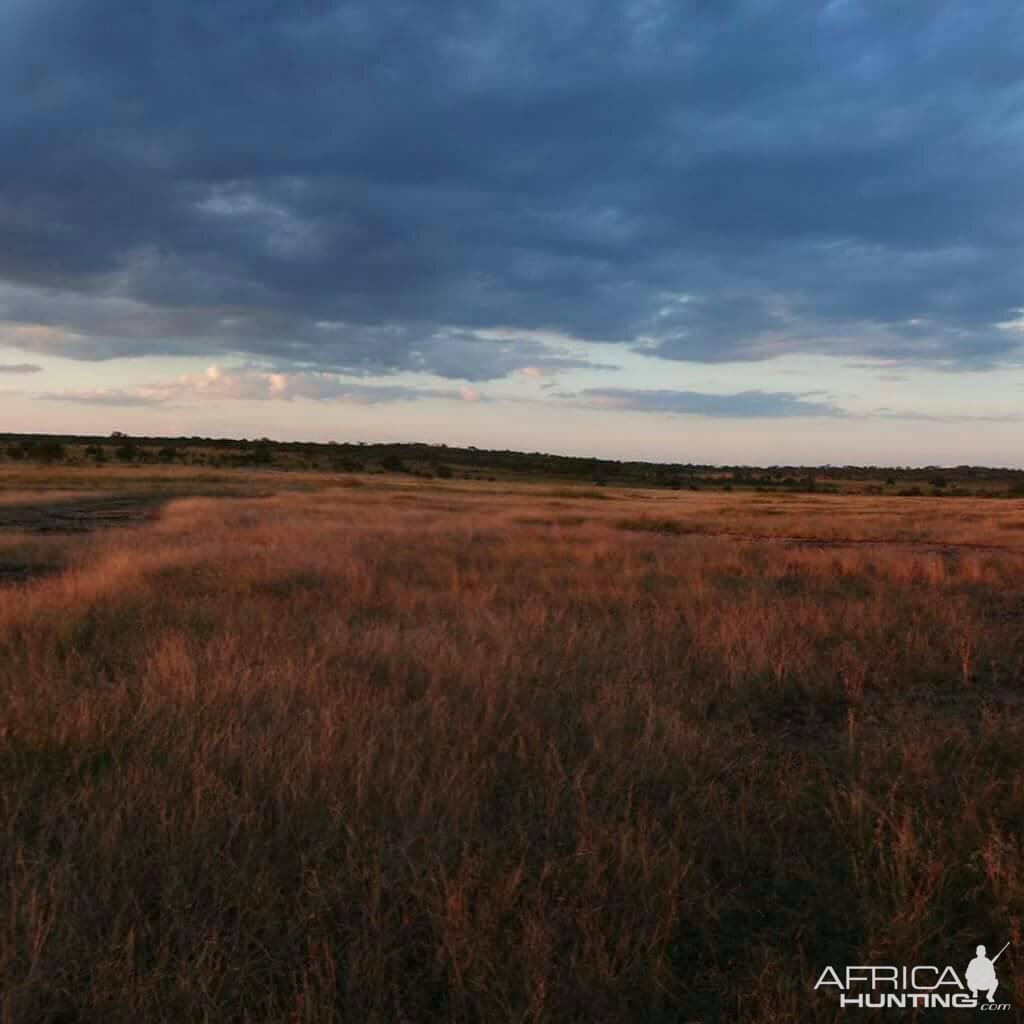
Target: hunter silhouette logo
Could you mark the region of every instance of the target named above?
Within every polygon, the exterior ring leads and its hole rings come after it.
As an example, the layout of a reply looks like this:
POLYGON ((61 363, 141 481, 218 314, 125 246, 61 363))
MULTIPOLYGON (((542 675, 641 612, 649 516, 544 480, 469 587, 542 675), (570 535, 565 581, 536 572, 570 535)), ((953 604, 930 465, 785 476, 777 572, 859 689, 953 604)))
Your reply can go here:
POLYGON ((979 944, 962 977, 953 966, 918 965, 911 967, 863 965, 848 966, 841 970, 829 966, 823 970, 813 988, 836 993, 842 1008, 974 1008, 991 1011, 1011 1009, 1010 1003, 994 1003, 995 993, 999 986, 995 964, 1010 945, 1008 941, 991 960, 986 954, 986 946, 979 944))
POLYGON ((974 992, 975 998, 979 998, 979 992, 985 991, 987 1000, 991 1003, 998 985, 994 964, 1009 945, 1008 941, 995 957, 990 960, 986 957, 986 948, 983 944, 976 947, 976 956, 971 961, 967 968, 965 977, 969 988, 974 992))

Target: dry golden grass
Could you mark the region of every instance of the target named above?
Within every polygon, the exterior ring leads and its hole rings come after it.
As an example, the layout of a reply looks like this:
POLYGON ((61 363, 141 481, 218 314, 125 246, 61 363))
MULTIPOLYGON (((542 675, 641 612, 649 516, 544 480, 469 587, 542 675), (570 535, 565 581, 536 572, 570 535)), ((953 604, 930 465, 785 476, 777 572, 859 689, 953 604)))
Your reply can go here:
MULTIPOLYGON (((1024 894, 1021 680, 1024 663, 1024 504, 992 501, 637 493, 372 481, 340 490, 318 480, 311 494, 174 500, 151 525, 78 537, 7 536, 0 560, 34 559, 63 571, 0 592, 0 1022, 289 1022, 840 1021, 841 1010, 811 988, 824 964, 960 962, 978 942, 1020 941, 1024 894)), ((1024 1002, 1024 976, 1010 955, 1000 962, 1001 996, 1024 1002)))
POLYGON ((61 491, 65 495, 100 492, 113 493, 128 490, 132 492, 195 490, 211 489, 249 493, 268 487, 280 487, 283 479, 293 479, 294 485, 309 488, 338 482, 338 475, 325 473, 285 473, 273 471, 250 471, 243 473, 236 471, 193 466, 131 464, 98 466, 61 464, 15 463, 0 463, 0 495, 10 501, 27 492, 33 499, 61 491))

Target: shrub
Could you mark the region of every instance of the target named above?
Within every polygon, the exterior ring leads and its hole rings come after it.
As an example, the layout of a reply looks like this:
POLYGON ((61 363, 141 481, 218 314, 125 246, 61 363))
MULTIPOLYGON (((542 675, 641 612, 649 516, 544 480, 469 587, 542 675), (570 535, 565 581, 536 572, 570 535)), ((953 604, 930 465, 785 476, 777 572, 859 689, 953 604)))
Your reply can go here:
POLYGON ((56 461, 62 461, 66 456, 66 451, 62 443, 50 441, 46 441, 38 444, 33 448, 32 453, 33 457, 44 463, 52 463, 56 461))

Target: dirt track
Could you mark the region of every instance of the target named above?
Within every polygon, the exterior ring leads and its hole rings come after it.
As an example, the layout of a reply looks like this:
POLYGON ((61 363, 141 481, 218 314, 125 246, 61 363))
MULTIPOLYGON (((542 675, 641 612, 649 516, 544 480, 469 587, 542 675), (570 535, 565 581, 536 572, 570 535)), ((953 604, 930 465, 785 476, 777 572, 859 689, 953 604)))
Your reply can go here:
POLYGON ((0 507, 0 529, 37 533, 61 532, 68 533, 86 532, 100 528, 141 524, 153 518, 159 508, 168 499, 160 496, 120 496, 53 502, 38 502, 30 504, 0 507))

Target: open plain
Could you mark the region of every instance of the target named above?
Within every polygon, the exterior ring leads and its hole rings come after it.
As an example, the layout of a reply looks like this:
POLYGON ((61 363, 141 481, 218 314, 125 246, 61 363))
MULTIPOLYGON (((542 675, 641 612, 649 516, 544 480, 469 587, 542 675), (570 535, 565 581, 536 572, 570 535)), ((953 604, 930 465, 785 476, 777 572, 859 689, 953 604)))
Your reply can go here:
POLYGON ((977 942, 1013 945, 1000 962, 1000 998, 1024 1004, 1024 776, 1024 500, 628 490, 318 474, 261 473, 98 469, 8 473, 0 517, 0 1023, 117 1024, 130 1021, 293 1022, 839 1021, 852 1013, 813 985, 827 964, 966 964, 977 942))

